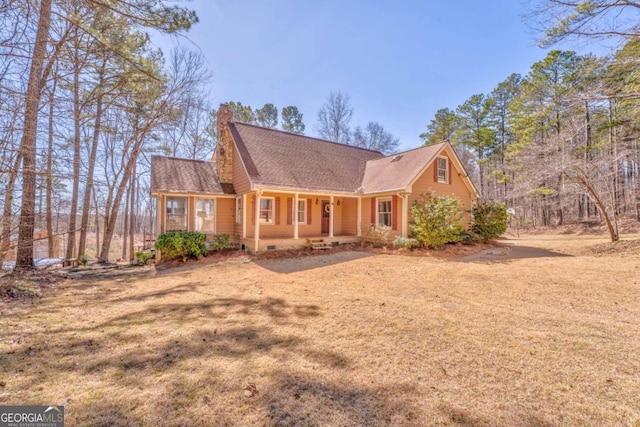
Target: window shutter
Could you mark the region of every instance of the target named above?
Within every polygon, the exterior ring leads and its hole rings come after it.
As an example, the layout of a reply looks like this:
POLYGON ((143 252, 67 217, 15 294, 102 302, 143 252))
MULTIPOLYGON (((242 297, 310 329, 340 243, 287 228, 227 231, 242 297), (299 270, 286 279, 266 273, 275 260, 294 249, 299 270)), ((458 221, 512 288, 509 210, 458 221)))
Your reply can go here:
POLYGON ((449 158, 448 163, 448 178, 449 184, 452 184, 452 177, 453 171, 452 162, 449 158))
POLYGON ((310 199, 307 199, 307 203, 306 207, 307 211, 307 223, 309 226, 312 222, 312 199, 308 198, 310 199))
POLYGON ((373 226, 377 225, 376 216, 376 199, 374 196, 371 200, 371 224, 375 225, 373 226))
POLYGON ((437 156, 434 162, 433 161, 434 178, 434 182, 438 182, 438 159, 437 156))
POLYGON ((252 224, 255 224, 256 219, 255 215, 256 201, 256 196, 252 196, 252 207, 251 212, 252 224))
POLYGON ((280 224, 280 197, 276 197, 275 199, 275 203, 274 210, 275 210, 274 214, 275 224, 278 225, 280 224))
POLYGON ((392 199, 392 229, 397 231, 398 227, 398 196, 393 194, 392 199))
POLYGON ((292 223, 293 217, 293 199, 289 197, 288 199, 287 197, 287 225, 291 225, 293 222, 292 223))

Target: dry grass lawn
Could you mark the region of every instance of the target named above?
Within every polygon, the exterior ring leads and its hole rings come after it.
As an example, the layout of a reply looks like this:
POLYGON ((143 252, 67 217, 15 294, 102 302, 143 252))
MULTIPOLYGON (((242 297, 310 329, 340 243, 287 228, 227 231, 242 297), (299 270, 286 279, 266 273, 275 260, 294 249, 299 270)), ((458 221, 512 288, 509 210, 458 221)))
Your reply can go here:
POLYGON ((0 304, 0 404, 65 404, 68 425, 117 426, 144 425, 405 426, 453 425, 476 426, 640 426, 640 255, 636 249, 614 254, 585 249, 605 240, 592 236, 527 236, 503 240, 504 246, 459 259, 346 252, 295 259, 267 259, 248 262, 242 255, 221 261, 100 278, 68 279, 31 304, 22 302, 0 304))

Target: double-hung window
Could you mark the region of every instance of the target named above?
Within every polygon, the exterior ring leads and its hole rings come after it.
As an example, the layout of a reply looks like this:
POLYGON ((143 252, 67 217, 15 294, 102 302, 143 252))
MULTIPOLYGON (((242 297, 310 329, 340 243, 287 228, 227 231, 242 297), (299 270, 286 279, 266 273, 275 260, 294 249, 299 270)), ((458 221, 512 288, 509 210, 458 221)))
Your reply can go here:
POLYGON ((243 197, 241 196, 237 196, 236 199, 236 216, 235 220, 236 224, 242 224, 243 222, 243 197))
POLYGON ((166 197, 166 218, 165 231, 186 231, 188 228, 188 220, 187 197, 166 197))
POLYGON ((260 200, 260 223, 265 224, 274 224, 274 197, 261 197, 260 200))
POLYGON ((377 218, 378 216, 378 225, 382 225, 392 227, 392 202, 390 198, 385 198, 383 199, 378 199, 377 203, 378 213, 377 218))
POLYGON ((306 222, 306 213, 307 205, 306 200, 300 200, 299 198, 298 202, 297 211, 297 220, 298 224, 305 224, 306 222))
POLYGON ((447 183, 448 181, 448 176, 449 172, 448 167, 448 159, 443 157, 438 157, 437 162, 437 174, 438 182, 443 183, 447 183))
POLYGON ((215 199, 196 199, 196 208, 195 227, 195 231, 207 233, 215 233, 215 199))

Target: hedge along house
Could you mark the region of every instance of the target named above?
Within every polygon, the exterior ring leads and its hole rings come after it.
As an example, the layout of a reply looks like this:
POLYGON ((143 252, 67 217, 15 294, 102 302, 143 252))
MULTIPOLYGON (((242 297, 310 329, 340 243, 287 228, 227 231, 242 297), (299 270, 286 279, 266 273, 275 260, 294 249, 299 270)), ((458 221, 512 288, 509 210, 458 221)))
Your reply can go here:
POLYGON ((280 249, 306 245, 306 239, 323 238, 327 243, 357 241, 373 225, 391 226, 393 236, 409 237, 410 206, 423 194, 431 191, 458 197, 469 208, 477 193, 450 144, 445 142, 386 156, 379 152, 233 121, 232 110, 223 103, 218 112, 217 146, 212 162, 153 156, 151 192, 157 203, 157 230, 161 233, 174 230, 200 231, 209 235, 226 233, 250 250, 280 249))

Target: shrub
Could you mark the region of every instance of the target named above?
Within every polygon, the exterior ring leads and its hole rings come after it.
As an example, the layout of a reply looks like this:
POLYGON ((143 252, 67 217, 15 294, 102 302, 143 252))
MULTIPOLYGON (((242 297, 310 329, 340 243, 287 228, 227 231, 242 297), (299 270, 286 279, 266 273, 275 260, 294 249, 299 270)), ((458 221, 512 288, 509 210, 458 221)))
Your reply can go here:
POLYGON ((413 238, 404 238, 399 236, 394 239, 393 244, 394 247, 399 248, 413 249, 421 246, 420 242, 417 239, 413 238))
POLYGON ((391 232, 391 227, 382 225, 370 225, 366 235, 366 240, 371 243, 375 247, 381 247, 388 243, 389 235, 391 232))
POLYGON ((230 247, 230 238, 229 234, 221 234, 213 236, 213 241, 209 242, 209 251, 218 251, 226 249, 230 247))
POLYGON ((463 213, 461 209, 461 203, 458 198, 452 196, 442 195, 438 196, 433 193, 421 194, 422 201, 415 201, 411 209, 411 212, 413 220, 410 225, 413 236, 425 247, 438 248, 447 243, 452 242, 460 241, 460 234, 463 229, 462 225, 463 213))
POLYGON ((472 231, 463 230, 460 234, 460 239, 459 241, 466 245, 472 245, 483 241, 483 237, 477 234, 472 231))
POLYGON ((191 257, 198 258, 201 256, 206 256, 207 252, 205 243, 206 239, 206 235, 198 232, 191 232, 177 231, 163 234, 158 237, 155 248, 161 252, 163 256, 169 259, 173 259, 180 258, 184 261, 191 257))
POLYGON ((500 202, 488 200, 479 200, 474 205, 472 209, 473 218, 471 231, 480 236, 483 241, 487 241, 492 238, 498 237, 507 230, 508 219, 507 206, 500 202))
POLYGON ((136 259, 135 264, 138 265, 145 266, 149 264, 151 260, 155 258, 155 253, 154 249, 149 251, 145 251, 137 252, 135 256, 136 256, 136 259))
POLYGON ((85 266, 87 265, 90 259, 89 258, 86 254, 83 254, 78 257, 78 261, 80 265, 85 266))

